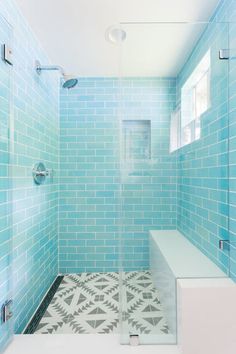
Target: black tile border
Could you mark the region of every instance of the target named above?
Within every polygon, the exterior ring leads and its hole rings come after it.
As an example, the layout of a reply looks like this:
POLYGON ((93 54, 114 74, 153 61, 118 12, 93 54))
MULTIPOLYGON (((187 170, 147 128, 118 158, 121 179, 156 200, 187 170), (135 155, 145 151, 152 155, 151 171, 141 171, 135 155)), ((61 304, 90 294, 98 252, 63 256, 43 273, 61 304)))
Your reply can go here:
POLYGON ((27 326, 23 333, 24 334, 33 334, 45 313, 56 292, 60 285, 64 277, 65 276, 57 276, 57 277, 51 286, 47 293, 42 302, 36 311, 33 317, 27 326))

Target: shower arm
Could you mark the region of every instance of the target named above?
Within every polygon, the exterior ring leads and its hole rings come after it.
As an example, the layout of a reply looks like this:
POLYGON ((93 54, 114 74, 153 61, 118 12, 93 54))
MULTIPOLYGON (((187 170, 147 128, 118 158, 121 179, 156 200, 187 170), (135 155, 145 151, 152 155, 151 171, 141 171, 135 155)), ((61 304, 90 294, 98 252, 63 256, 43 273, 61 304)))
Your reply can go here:
POLYGON ((41 71, 59 71, 63 77, 65 77, 65 73, 62 67, 57 65, 41 65, 40 62, 36 61, 36 70, 39 75, 41 74, 41 71))
POLYGON ((61 75, 63 78, 64 83, 62 85, 63 88, 67 88, 68 89, 72 88, 76 86, 78 82, 78 79, 70 75, 66 75, 65 71, 64 70, 61 66, 57 65, 41 65, 41 63, 37 60, 36 59, 35 66, 35 70, 38 75, 41 75, 42 71, 59 71, 61 75))

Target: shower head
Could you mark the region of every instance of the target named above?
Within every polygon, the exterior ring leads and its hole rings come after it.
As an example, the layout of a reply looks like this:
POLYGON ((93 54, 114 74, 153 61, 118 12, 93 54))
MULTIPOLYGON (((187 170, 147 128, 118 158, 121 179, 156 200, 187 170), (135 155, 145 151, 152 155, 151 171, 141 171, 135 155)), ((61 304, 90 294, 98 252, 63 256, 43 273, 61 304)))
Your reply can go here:
POLYGON ((63 89, 64 88, 70 89, 76 86, 78 82, 78 79, 72 77, 68 77, 64 75, 63 74, 64 83, 62 85, 63 89))
POLYGON ((62 76, 64 81, 62 87, 65 88, 70 89, 76 86, 79 80, 74 77, 66 75, 63 68, 61 66, 51 65, 45 66, 47 65, 41 65, 39 61, 36 61, 35 66, 36 71, 38 75, 41 75, 41 72, 44 71, 54 71, 56 70, 60 72, 62 76))

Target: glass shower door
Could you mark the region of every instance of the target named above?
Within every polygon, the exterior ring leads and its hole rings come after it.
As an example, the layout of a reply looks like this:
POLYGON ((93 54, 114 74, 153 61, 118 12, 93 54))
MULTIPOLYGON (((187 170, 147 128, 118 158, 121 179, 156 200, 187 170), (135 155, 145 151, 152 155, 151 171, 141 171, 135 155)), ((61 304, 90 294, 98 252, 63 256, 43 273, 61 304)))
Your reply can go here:
MULTIPOLYGON (((176 79, 172 73, 172 68, 168 74, 163 67, 165 61, 170 60, 164 52, 160 53, 159 49, 160 43, 163 39, 166 31, 170 32, 170 27, 153 23, 127 23, 121 25, 127 36, 121 47, 121 68, 120 91, 121 97, 120 120, 121 150, 122 230, 120 241, 122 258, 122 289, 121 302, 122 312, 121 343, 126 344, 136 340, 141 344, 176 344, 176 331, 175 314, 172 322, 174 327, 170 332, 164 309, 160 301, 160 293, 155 284, 151 273, 149 245, 149 231, 157 229, 176 229, 176 155, 169 155, 169 118, 176 105, 176 79)), ((171 288, 171 299, 174 303, 173 311, 175 312, 175 288, 171 288)), ((165 292, 167 287, 163 285, 165 292)))
MULTIPOLYGON (((236 182, 236 143, 235 145, 236 137, 236 91, 235 87, 236 77, 236 23, 231 21, 229 24, 229 87, 229 227, 230 261, 230 277, 236 282, 236 182)), ((235 18, 235 10, 230 15, 234 22, 235 18)))
POLYGON ((0 15, 0 37, 1 53, 2 57, 0 59, 0 305, 1 309, 0 336, 0 352, 7 346, 13 335, 13 321, 11 317, 12 279, 11 262, 12 264, 12 229, 11 206, 11 199, 10 156, 10 129, 11 85, 11 67, 7 62, 3 60, 3 56, 4 44, 11 47, 12 35, 12 30, 9 24, 0 15))
MULTIPOLYGON (((162 255, 149 240, 149 230, 178 230, 220 269, 217 276, 228 274, 229 262, 229 250, 219 248, 219 241, 228 239, 228 214, 227 210, 228 194, 228 61, 220 57, 228 47, 228 23, 200 23, 121 23, 121 27, 126 33, 126 39, 121 45, 120 111, 121 171, 121 211, 120 256, 122 284, 121 289, 121 343, 127 344, 134 338, 141 344, 172 344, 177 343, 176 276, 162 255)), ((200 269, 198 273, 189 277, 207 277, 200 269)))

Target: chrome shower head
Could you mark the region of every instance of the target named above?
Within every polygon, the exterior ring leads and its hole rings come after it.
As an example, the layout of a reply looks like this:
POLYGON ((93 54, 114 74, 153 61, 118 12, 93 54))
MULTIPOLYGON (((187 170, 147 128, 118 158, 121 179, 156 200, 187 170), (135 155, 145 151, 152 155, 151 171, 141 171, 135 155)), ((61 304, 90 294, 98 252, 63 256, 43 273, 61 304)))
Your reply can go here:
POLYGON ((51 65, 45 66, 47 65, 41 65, 39 61, 36 61, 35 66, 36 71, 38 75, 41 75, 41 72, 44 71, 54 71, 56 70, 60 72, 62 76, 64 81, 62 87, 65 88, 70 89, 76 86, 78 82, 78 79, 75 78, 70 76, 66 75, 63 68, 60 66, 51 65))
POLYGON ((64 80, 64 84, 63 82, 62 86, 64 88, 70 89, 76 86, 78 82, 78 79, 71 77, 69 78, 65 76, 63 76, 64 80))

